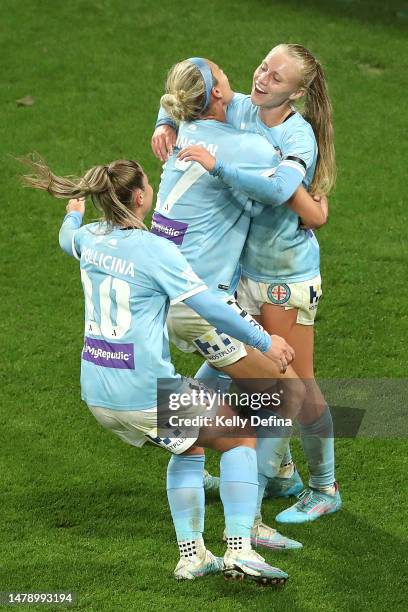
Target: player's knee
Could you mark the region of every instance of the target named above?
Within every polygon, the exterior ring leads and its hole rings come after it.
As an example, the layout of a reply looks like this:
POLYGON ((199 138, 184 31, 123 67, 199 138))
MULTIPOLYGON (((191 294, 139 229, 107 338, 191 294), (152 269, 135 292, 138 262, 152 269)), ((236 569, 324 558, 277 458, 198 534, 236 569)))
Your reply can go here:
POLYGON ((241 446, 245 446, 249 448, 256 449, 256 439, 251 437, 244 437, 238 436, 236 437, 221 437, 214 440, 211 448, 220 452, 225 452, 234 448, 241 446))

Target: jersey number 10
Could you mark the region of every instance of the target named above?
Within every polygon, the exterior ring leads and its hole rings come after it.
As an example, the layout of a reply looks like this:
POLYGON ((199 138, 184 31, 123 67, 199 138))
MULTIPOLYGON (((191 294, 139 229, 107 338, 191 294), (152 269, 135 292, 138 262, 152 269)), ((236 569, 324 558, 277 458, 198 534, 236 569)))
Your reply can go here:
POLYGON ((129 329, 131 325, 130 296, 130 286, 126 281, 116 278, 108 276, 99 284, 99 292, 100 322, 96 321, 94 304, 93 299, 93 286, 92 281, 86 270, 81 269, 81 278, 83 286, 85 298, 85 332, 97 336, 101 336, 112 339, 121 339, 129 329), (111 296, 111 291, 115 291, 116 315, 116 321, 113 322, 111 316, 112 307, 114 303, 111 296))

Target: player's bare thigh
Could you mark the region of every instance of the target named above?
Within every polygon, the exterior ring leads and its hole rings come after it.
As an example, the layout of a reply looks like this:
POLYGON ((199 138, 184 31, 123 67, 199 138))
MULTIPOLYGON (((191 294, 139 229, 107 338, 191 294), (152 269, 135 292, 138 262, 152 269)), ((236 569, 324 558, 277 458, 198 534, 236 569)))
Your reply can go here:
POLYGON ((287 310, 281 306, 269 304, 263 304, 261 308, 261 317, 260 322, 268 333, 282 336, 295 349, 295 358, 292 365, 296 373, 305 383, 307 390, 307 398, 297 419, 302 423, 307 424, 316 420, 325 408, 326 403, 314 376, 314 325, 304 325, 297 323, 298 308, 287 310))

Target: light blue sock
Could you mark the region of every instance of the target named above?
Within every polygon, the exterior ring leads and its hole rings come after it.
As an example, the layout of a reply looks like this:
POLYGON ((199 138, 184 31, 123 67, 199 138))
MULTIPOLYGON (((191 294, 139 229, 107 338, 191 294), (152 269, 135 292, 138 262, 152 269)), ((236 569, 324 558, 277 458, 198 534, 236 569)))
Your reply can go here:
POLYGON ((320 489, 333 486, 335 479, 334 450, 334 437, 332 416, 328 407, 326 409, 318 419, 309 425, 300 425, 301 440, 303 448, 308 464, 310 475, 309 485, 313 488, 320 489))
MULTIPOLYGON (((258 430, 257 445, 256 449, 258 468, 258 480, 259 486, 258 490, 256 518, 259 520, 261 516, 261 509, 264 493, 268 479, 276 477, 280 469, 283 459, 289 446, 291 427, 281 426, 273 427, 260 427, 258 430)), ((259 413, 260 418, 267 418, 271 416, 278 418, 283 418, 275 413, 266 410, 259 413)))
POLYGON ((182 456, 172 455, 167 468, 167 494, 172 517, 178 541, 193 541, 202 538, 204 528, 205 500, 203 484, 205 456, 201 455, 182 456))
POLYGON ((213 389, 222 393, 228 393, 231 383, 231 378, 226 374, 220 370, 210 367, 206 361, 204 362, 194 376, 195 379, 203 380, 204 384, 213 389))
POLYGON ((223 453, 220 462, 220 495, 224 509, 227 541, 230 548, 230 542, 241 539, 241 545, 237 547, 242 547, 242 538, 249 542, 255 515, 258 485, 256 451, 246 446, 239 446, 223 453))

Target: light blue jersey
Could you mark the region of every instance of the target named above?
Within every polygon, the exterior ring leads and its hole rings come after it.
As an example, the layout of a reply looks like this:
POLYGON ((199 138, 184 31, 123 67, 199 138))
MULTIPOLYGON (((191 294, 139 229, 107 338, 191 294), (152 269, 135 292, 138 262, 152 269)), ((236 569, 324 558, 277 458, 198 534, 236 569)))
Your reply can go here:
MULTIPOLYGON (((81 364, 81 380, 82 398, 91 406, 101 406, 115 410, 139 410, 157 407, 157 379, 166 379, 166 391, 180 394, 188 382, 176 373, 170 359, 168 336, 165 323, 169 305, 183 301, 214 326, 220 333, 225 333, 263 352, 269 351, 272 339, 263 329, 247 321, 225 303, 218 299, 195 274, 185 258, 175 245, 146 231, 126 228, 106 232, 106 224, 93 223, 80 228, 83 215, 73 210, 65 218, 59 234, 60 247, 68 254, 79 260, 85 299, 85 333, 81 364)), ((161 384, 161 391, 166 392, 161 384)))
POLYGON ((104 224, 95 223, 81 227, 73 234, 72 243, 73 254, 80 260, 81 276, 85 297, 85 333, 81 364, 81 385, 82 397, 88 405, 100 406, 120 410, 135 410, 155 407, 157 403, 157 378, 181 380, 170 361, 169 343, 165 324, 169 302, 176 303, 206 289, 205 285, 193 272, 183 256, 173 244, 142 230, 127 230, 115 229, 107 234, 104 224))
MULTIPOLYGON (((320 266, 319 246, 312 230, 301 230, 298 216, 286 206, 264 206, 259 215, 253 218, 242 258, 243 273, 252 279, 264 282, 296 282, 310 279, 318 275, 320 266)), ((302 182, 308 188, 313 178, 317 157, 317 146, 312 128, 299 113, 295 112, 280 125, 269 128, 259 119, 259 108, 253 105, 249 96, 236 93, 227 110, 227 121, 237 129, 246 130, 263 135, 274 147, 280 159, 280 167, 292 168, 295 172, 294 177, 298 176, 298 183, 293 184, 293 192, 302 182)), ((220 154, 219 159, 225 162, 220 154)))
POLYGON ((239 168, 258 175, 270 172, 279 162, 274 147, 259 135, 238 131, 228 124, 212 120, 199 120, 194 122, 181 124, 178 135, 176 150, 165 165, 152 222, 152 233, 165 237, 178 246, 195 271, 213 291, 225 296, 234 292, 239 279, 240 268, 239 259, 248 233, 251 216, 252 200, 245 195, 227 186, 218 178, 211 176, 199 163, 178 161, 176 157, 178 150, 192 144, 200 144, 225 162, 237 164, 239 168))

